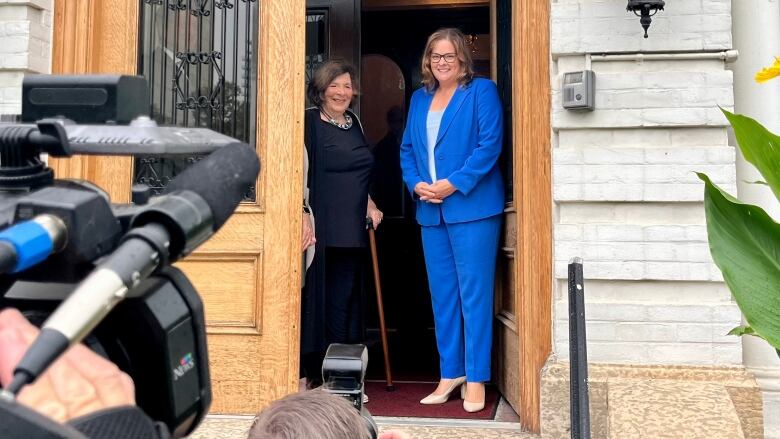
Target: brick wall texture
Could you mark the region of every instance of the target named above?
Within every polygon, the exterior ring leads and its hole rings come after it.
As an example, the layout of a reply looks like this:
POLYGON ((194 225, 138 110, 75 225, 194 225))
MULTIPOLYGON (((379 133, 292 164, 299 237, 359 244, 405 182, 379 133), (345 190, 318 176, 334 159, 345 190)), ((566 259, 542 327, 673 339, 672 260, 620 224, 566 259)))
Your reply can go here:
POLYGON ((709 254, 703 208, 703 186, 693 172, 706 172, 717 184, 735 193, 735 149, 729 145, 726 121, 718 107, 733 109, 733 77, 722 59, 690 59, 703 53, 731 50, 731 2, 724 0, 694 0, 670 3, 654 18, 646 40, 637 17, 625 11, 625 0, 560 0, 552 2, 552 66, 553 194, 555 203, 554 270, 556 280, 554 307, 555 353, 564 360, 568 357, 567 261, 579 255, 584 261, 587 328, 589 361, 614 363, 727 365, 742 363, 740 338, 724 335, 740 322, 740 314, 709 254), (561 108, 562 73, 585 69, 589 53, 594 58, 590 64, 596 75, 595 111, 575 112, 561 108), (677 55, 658 60, 641 59, 617 60, 599 55, 649 53, 677 55))

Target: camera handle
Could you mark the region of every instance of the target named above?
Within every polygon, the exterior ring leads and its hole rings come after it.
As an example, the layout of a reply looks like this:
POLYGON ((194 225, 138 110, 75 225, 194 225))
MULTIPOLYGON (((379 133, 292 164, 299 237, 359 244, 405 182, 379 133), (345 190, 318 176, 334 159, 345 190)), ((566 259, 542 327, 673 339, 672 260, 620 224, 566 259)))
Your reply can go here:
POLYGON ((66 132, 62 124, 62 120, 52 119, 40 120, 36 125, 18 125, 0 126, 0 190, 28 190, 53 184, 53 171, 40 160, 40 154, 44 152, 54 157, 68 157, 72 155, 66 132))

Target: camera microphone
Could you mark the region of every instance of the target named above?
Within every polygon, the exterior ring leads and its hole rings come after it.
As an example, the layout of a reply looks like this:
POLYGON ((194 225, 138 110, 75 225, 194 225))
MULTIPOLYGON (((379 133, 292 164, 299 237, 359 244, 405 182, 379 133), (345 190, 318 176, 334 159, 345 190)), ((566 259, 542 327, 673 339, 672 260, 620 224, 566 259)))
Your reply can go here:
POLYGON ((210 208, 214 219, 214 231, 220 228, 232 213, 252 184, 254 184, 260 169, 260 164, 255 149, 244 143, 234 143, 223 147, 186 169, 168 184, 163 194, 167 194, 179 190, 187 190, 195 192, 204 199, 210 208))
POLYGON ((63 352, 72 345, 81 341, 139 283, 157 270, 187 255, 216 232, 233 212, 251 185, 256 181, 260 165, 255 150, 247 144, 235 143, 222 147, 185 170, 172 181, 161 196, 155 198, 130 221, 130 229, 114 252, 103 259, 97 266, 58 307, 44 324, 40 333, 15 369, 13 380, 5 390, 15 394, 26 384, 33 381, 63 352))

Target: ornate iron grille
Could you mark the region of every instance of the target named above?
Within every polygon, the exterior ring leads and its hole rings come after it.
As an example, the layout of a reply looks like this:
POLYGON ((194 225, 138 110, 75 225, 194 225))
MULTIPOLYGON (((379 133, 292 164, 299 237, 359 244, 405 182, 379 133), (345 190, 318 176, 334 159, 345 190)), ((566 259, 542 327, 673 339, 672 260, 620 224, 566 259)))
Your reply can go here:
MULTIPOLYGON (((140 0, 142 8, 140 31, 142 49, 139 58, 139 70, 150 84, 151 114, 159 125, 195 126, 207 127, 253 145, 256 140, 257 90, 257 43, 259 12, 258 0, 140 0)), ((160 193, 174 177, 190 164, 200 160, 202 156, 171 155, 163 157, 136 157, 134 182, 149 185, 155 193, 160 193)), ((245 196, 245 201, 254 201, 256 196, 254 186, 245 196)))
POLYGON ((503 107, 504 125, 504 133, 502 153, 500 160, 506 187, 505 197, 507 201, 513 201, 513 152, 512 109, 512 34, 511 30, 512 4, 511 0, 497 0, 496 4, 497 28, 497 83, 503 107))

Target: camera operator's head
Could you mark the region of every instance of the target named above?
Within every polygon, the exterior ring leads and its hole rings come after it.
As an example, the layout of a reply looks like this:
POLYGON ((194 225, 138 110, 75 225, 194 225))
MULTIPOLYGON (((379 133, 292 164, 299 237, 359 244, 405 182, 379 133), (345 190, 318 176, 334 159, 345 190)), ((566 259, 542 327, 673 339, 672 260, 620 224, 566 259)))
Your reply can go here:
POLYGON ((366 439, 370 437, 364 421, 358 412, 345 398, 326 393, 320 390, 313 390, 290 395, 274 402, 257 416, 249 432, 248 439, 366 439))

